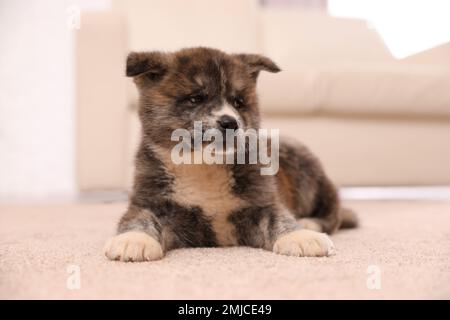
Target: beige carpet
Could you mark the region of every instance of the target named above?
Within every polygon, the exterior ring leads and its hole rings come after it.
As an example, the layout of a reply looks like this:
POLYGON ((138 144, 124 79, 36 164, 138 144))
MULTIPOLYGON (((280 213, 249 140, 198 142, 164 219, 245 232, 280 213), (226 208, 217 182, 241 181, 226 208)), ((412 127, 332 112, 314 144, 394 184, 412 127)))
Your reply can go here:
POLYGON ((0 298, 7 299, 29 298, 34 299, 125 298, 172 299, 276 299, 359 298, 363 299, 382 298, 427 298, 450 299, 450 202, 353 202, 349 204, 359 212, 362 222, 361 229, 341 232, 333 236, 338 251, 336 256, 325 258, 300 258, 280 256, 261 250, 246 248, 189 249, 171 251, 164 260, 153 262, 131 264, 107 261, 102 254, 102 247, 106 238, 112 234, 116 221, 126 207, 124 203, 106 204, 47 205, 26 206, 22 205, 0 205, 0 298), (376 276, 376 270, 381 270, 381 289, 368 289, 367 279, 376 276), (78 266, 80 271, 80 288, 72 290, 67 289, 67 283, 74 285, 78 266), (366 274, 369 265, 375 265, 374 273, 366 274))

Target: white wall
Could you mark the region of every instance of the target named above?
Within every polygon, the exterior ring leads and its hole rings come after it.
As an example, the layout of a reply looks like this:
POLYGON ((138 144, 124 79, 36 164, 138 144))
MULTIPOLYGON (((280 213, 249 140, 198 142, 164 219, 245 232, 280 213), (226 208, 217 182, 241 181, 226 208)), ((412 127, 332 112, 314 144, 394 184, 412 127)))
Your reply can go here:
POLYGON ((401 59, 449 42, 450 40, 450 1, 446 0, 358 0, 329 0, 328 10, 331 15, 338 17, 365 19, 380 35, 394 57, 401 59))
POLYGON ((0 7, 0 200, 35 199, 73 196, 76 191, 75 181, 74 132, 74 96, 73 31, 65 25, 68 18, 67 8, 77 1, 45 0, 0 0, 0 7))

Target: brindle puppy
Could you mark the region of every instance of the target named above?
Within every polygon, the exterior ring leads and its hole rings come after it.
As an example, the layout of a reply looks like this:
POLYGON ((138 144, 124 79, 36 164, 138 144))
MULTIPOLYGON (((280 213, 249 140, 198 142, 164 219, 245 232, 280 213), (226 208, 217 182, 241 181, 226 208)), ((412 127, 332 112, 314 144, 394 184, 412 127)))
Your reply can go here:
POLYGON ((260 174, 260 164, 186 164, 176 165, 171 161, 170 152, 176 142, 171 141, 171 133, 178 128, 192 130, 194 121, 201 121, 207 128, 216 127, 220 129, 259 129, 260 121, 255 88, 258 75, 261 70, 272 72, 281 71, 276 64, 264 56, 249 54, 229 54, 209 48, 191 48, 172 53, 153 52, 131 53, 127 58, 126 76, 133 77, 140 94, 139 115, 142 125, 142 140, 137 153, 134 187, 128 209, 118 224, 118 234, 107 242, 105 252, 108 259, 126 261, 140 261, 161 259, 168 250, 185 247, 246 246, 268 249, 280 254, 296 256, 328 256, 334 251, 332 240, 323 232, 332 233, 340 227, 356 227, 356 216, 350 211, 340 209, 336 189, 326 176, 318 160, 301 144, 284 141, 280 143, 280 168, 276 176, 260 174))

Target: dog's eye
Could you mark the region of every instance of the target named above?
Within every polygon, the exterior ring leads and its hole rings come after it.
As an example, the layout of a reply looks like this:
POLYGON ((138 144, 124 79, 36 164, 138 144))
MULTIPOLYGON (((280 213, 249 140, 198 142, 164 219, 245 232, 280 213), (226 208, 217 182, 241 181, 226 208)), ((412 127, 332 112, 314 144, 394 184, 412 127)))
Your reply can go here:
POLYGON ((145 76, 148 80, 153 81, 159 80, 160 77, 161 79, 161 75, 156 73, 149 72, 145 74, 145 76))
POLYGON ((187 99, 191 104, 195 105, 199 104, 205 101, 207 96, 199 94, 197 95, 193 95, 187 98, 189 99, 187 99))
POLYGON ((233 105, 235 108, 239 108, 244 106, 245 104, 245 102, 243 98, 241 97, 237 97, 233 98, 233 105))

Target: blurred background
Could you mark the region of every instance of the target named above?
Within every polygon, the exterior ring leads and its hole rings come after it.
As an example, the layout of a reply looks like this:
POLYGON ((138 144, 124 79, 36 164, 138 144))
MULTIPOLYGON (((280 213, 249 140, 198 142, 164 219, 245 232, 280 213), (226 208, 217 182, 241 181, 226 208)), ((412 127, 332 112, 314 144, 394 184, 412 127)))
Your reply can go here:
POLYGON ((346 198, 422 198, 449 198, 450 172, 450 0, 186 0, 87 0, 83 1, 39 0, 0 0, 0 201, 46 201, 50 199, 76 200, 102 197, 106 199, 125 197, 132 183, 133 157, 139 137, 139 125, 136 114, 137 96, 131 80, 124 76, 126 54, 135 50, 175 50, 183 47, 208 46, 231 52, 261 53, 270 57, 284 70, 280 74, 260 74, 258 87, 264 127, 280 129, 282 135, 295 137, 310 147, 322 161, 329 175, 342 189, 346 198))

